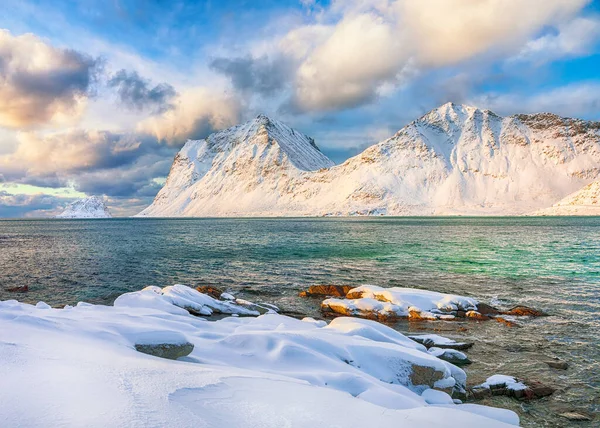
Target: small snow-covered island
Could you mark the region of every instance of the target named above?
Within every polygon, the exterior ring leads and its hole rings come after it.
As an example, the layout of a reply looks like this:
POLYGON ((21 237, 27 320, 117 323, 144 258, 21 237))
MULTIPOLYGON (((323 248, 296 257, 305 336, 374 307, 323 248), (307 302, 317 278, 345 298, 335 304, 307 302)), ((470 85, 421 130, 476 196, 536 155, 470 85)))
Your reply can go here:
MULTIPOLYGON (((11 300, 0 302, 0 378, 7 387, 0 389, 0 418, 5 426, 38 426, 243 427, 302 427, 323 426, 358 427, 439 426, 502 427, 519 425, 519 418, 513 411, 466 402, 480 394, 501 390, 521 400, 538 395, 540 389, 507 375, 491 376, 486 383, 468 390, 466 372, 459 367, 466 344, 435 335, 406 336, 380 322, 351 316, 340 316, 328 321, 311 318, 297 319, 280 314, 272 304, 255 304, 209 287, 192 288, 182 284, 162 288, 154 286, 119 296, 111 306, 84 303, 55 309, 43 302, 32 305, 11 300)), ((490 307, 468 297, 408 289, 382 289, 370 285, 348 290, 349 308, 360 307, 406 315, 412 312, 442 316, 458 315, 460 311, 482 312, 490 307), (388 302, 387 308, 374 307, 375 298, 388 302)), ((331 298, 323 304, 334 307, 331 298)))
POLYGON ((112 217, 103 199, 96 196, 92 196, 77 200, 67 205, 64 211, 56 216, 56 218, 67 219, 91 219, 112 218, 112 217))

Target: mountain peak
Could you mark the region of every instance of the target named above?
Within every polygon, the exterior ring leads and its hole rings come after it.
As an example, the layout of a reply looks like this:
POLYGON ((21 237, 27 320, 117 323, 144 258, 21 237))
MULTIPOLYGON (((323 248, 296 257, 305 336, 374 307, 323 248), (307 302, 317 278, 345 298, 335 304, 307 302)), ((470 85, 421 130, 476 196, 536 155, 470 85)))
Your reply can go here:
POLYGON ((75 201, 69 204, 62 213, 56 216, 58 218, 108 218, 112 217, 102 198, 95 196, 90 196, 75 201))

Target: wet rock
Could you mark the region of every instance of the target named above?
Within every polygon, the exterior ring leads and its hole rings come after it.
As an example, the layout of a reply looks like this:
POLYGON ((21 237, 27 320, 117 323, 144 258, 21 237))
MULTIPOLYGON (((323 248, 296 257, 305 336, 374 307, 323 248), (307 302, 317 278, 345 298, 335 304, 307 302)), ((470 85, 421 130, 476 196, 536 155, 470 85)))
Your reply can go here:
POLYGON ((519 327, 519 325, 513 321, 499 316, 495 316, 494 319, 498 322, 502 323, 509 327, 519 327))
POLYGON ((484 315, 477 311, 472 311, 472 310, 466 312, 466 318, 473 320, 480 321, 485 321, 490 319, 490 317, 486 315, 484 315))
POLYGON ((477 387, 468 388, 467 393, 467 399, 478 400, 488 398, 492 396, 491 389, 486 387, 482 387, 476 386, 477 387))
POLYGON ((199 286, 195 289, 201 293, 208 295, 216 299, 219 299, 223 293, 223 291, 216 287, 209 285, 205 285, 203 286, 199 286))
POLYGON ((474 400, 485 398, 491 396, 505 396, 521 400, 526 400, 537 399, 548 396, 555 392, 555 389, 536 381, 524 381, 509 376, 495 375, 487 379, 485 383, 468 388, 468 397, 474 400), (497 380, 493 381, 493 378, 502 378, 501 382, 497 380))
POLYGON ((457 310, 456 313, 456 317, 458 317, 462 318, 466 317, 466 311, 461 310, 457 310))
POLYGON ((433 389, 435 382, 444 378, 445 372, 439 371, 432 367, 426 366, 412 365, 412 372, 409 378, 411 382, 414 386, 426 385, 433 389))
POLYGON ((412 340, 425 346, 428 348, 435 347, 445 349, 465 350, 471 348, 474 344, 471 342, 458 342, 452 339, 437 335, 433 334, 427 334, 423 335, 409 335, 408 337, 412 340))
POLYGON ((525 306, 516 306, 508 311, 502 312, 503 315, 526 316, 537 317, 544 316, 548 316, 548 314, 542 311, 537 310, 533 308, 525 306))
POLYGON ((24 285, 20 286, 17 286, 5 288, 6 293, 7 292, 16 293, 24 293, 29 291, 29 289, 28 285, 24 285))
POLYGON ((568 363, 564 361, 556 360, 554 361, 546 361, 546 364, 550 367, 556 369, 563 370, 567 370, 568 368, 568 363))
POLYGON ((493 316, 501 314, 500 313, 500 311, 496 308, 490 305, 483 303, 478 303, 477 308, 477 312, 481 313, 483 315, 493 316))
POLYGON ((540 398, 548 396, 553 394, 557 390, 549 386, 543 384, 537 381, 526 381, 525 383, 532 392, 534 396, 533 398, 540 398))
POLYGON ((174 360, 181 357, 189 355, 194 350, 194 345, 188 342, 182 343, 173 343, 151 344, 135 344, 135 349, 139 352, 162 358, 174 360))
POLYGON ((470 359, 463 353, 457 350, 453 349, 444 349, 437 347, 432 347, 428 349, 428 353, 438 358, 448 362, 457 366, 462 366, 467 365, 472 363, 470 359))
POLYGON ((591 421, 592 419, 591 417, 581 413, 573 411, 568 411, 570 412, 565 412, 558 415, 572 421, 591 421))
POLYGON ((318 297, 326 296, 333 297, 345 297, 352 288, 351 286, 345 285, 313 285, 315 286, 310 286, 308 290, 299 293, 299 297, 318 297))

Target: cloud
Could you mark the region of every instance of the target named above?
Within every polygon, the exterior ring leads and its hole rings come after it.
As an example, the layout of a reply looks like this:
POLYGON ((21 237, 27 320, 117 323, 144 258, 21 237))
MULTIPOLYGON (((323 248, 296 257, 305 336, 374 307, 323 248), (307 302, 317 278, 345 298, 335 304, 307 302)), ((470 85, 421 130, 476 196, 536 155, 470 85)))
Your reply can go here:
POLYGON ((402 0, 357 0, 333 2, 329 9, 319 16, 321 23, 297 27, 281 39, 279 49, 298 61, 292 103, 303 111, 325 111, 342 109, 368 103, 382 94, 388 94, 405 85, 416 70, 425 70, 455 65, 480 55, 486 55, 506 57, 520 49, 533 36, 543 28, 568 22, 587 4, 589 0, 532 0, 525 2, 518 0, 424 0, 420 1, 402 0))
POLYGON ((137 127, 138 132, 152 134, 160 141, 164 141, 171 145, 181 145, 188 139, 198 139, 206 137, 211 133, 234 125, 239 123, 241 115, 240 108, 240 101, 234 97, 219 93, 203 87, 197 87, 183 91, 173 103, 175 107, 159 115, 143 120, 137 127))
POLYGON ((248 56, 231 58, 222 57, 213 59, 210 64, 210 68, 224 75, 230 79, 232 84, 235 89, 243 92, 247 91, 265 96, 270 95, 284 88, 289 80, 289 76, 293 71, 293 64, 282 56, 278 56, 273 60, 266 56, 255 58, 249 55, 248 56))
POLYGON ((31 127, 48 123, 68 123, 80 114, 83 110, 92 85, 97 77, 103 62, 73 50, 57 48, 46 43, 32 33, 14 37, 8 30, 0 30, 0 126, 11 128, 31 127))
POLYGON ((529 61, 538 64, 545 63, 557 59, 585 55, 591 52, 593 47, 598 44, 600 37, 600 20, 596 17, 579 17, 560 25, 553 31, 547 32, 539 37, 529 41, 515 57, 511 58, 512 61, 517 62, 529 61))
POLYGON ((0 217, 8 218, 27 217, 46 217, 58 214, 61 208, 74 199, 52 196, 54 195, 36 194, 32 195, 26 194, 12 194, 4 190, 0 190, 0 217))
POLYGON ((108 86, 116 89, 121 102, 130 108, 138 110, 150 110, 156 114, 164 112, 174 107, 171 102, 177 93, 171 84, 161 83, 151 88, 150 82, 140 77, 136 71, 128 72, 124 68, 113 75, 108 81, 108 86))
POLYGON ((517 107, 519 113, 528 113, 549 112, 568 117, 587 117, 594 120, 600 112, 600 84, 596 82, 583 82, 559 87, 532 95, 515 93, 496 94, 490 93, 472 98, 471 103, 480 107, 488 108, 500 114, 514 114, 517 107))

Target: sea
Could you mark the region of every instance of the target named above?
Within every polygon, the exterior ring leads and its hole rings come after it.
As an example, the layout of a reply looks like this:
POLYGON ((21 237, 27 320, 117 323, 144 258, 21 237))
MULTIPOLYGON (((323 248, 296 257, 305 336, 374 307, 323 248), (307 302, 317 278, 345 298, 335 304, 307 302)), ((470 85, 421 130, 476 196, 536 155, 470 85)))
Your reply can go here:
POLYGON ((212 285, 249 300, 275 304, 287 315, 321 317, 318 299, 297 297, 299 292, 314 284, 373 284, 385 287, 411 287, 470 296, 503 308, 524 304, 550 313, 548 317, 518 320, 518 328, 494 322, 398 322, 390 326, 404 333, 434 333, 475 342, 467 353, 474 364, 466 367, 469 384, 477 384, 496 373, 539 381, 557 389, 551 397, 525 403, 501 396, 487 399, 479 403, 518 411, 523 426, 598 426, 600 406, 600 217, 494 217, 360 218, 112 219, 90 220, 0 220, 0 300, 14 299, 33 304, 41 300, 55 307, 84 302, 109 305, 121 294, 151 285, 164 286, 179 283, 191 286, 212 285), (594 417, 592 422, 574 423, 559 414, 575 411, 594 417), (568 362, 568 370, 551 369, 545 362, 556 358, 568 362), (27 284, 28 292, 16 293, 7 290, 27 284))

